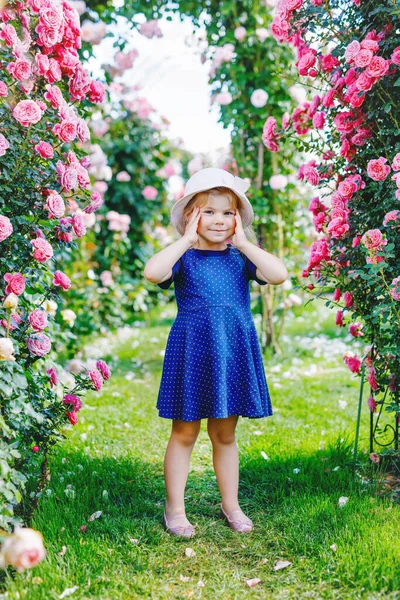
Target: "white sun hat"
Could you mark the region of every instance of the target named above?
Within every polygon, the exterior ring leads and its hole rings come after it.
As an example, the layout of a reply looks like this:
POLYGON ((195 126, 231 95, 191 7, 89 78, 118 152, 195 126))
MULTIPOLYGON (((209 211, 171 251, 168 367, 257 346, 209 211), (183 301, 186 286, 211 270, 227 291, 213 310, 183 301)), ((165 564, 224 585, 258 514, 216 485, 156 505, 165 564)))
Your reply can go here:
POLYGON ((225 170, 217 168, 205 168, 198 171, 187 181, 184 191, 184 196, 175 203, 171 209, 170 216, 171 222, 177 230, 180 235, 184 235, 185 230, 182 220, 183 210, 192 197, 197 193, 217 187, 225 187, 231 189, 243 202, 243 214, 241 214, 242 222, 243 227, 247 227, 253 222, 254 214, 252 207, 245 193, 251 184, 239 177, 233 175, 225 170))

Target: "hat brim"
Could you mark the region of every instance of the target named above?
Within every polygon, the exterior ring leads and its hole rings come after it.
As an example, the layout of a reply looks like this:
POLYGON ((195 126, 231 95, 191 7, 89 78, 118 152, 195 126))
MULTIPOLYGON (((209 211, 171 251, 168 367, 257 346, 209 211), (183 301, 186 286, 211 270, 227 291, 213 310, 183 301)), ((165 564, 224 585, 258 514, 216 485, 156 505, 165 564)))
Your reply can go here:
MULTIPOLYGON (((208 186, 195 192, 187 194, 177 201, 172 207, 170 213, 170 218, 171 222, 180 235, 184 235, 185 230, 182 226, 182 218, 183 210, 187 203, 197 194, 212 189, 208 186)), ((244 201, 242 221, 243 227, 247 227, 251 225, 254 219, 254 212, 249 200, 244 193, 239 192, 236 190, 232 190, 240 199, 244 201)), ((230 189, 229 186, 222 186, 230 189)))

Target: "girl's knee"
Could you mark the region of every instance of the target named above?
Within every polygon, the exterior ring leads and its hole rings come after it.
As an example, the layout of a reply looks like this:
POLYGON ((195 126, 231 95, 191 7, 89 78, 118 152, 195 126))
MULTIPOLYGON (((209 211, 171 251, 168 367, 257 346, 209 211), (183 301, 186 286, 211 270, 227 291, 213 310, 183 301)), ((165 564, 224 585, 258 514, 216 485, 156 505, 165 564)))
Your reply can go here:
POLYGON ((223 419, 209 419, 208 424, 208 434, 212 443, 222 445, 229 445, 235 443, 235 430, 237 419, 231 419, 227 420, 223 419))
POLYGON ((199 433, 200 429, 200 421, 187 422, 179 420, 174 420, 172 427, 171 437, 180 443, 189 446, 195 443, 199 433))
POLYGON ((208 432, 209 434, 210 439, 213 444, 224 445, 229 445, 235 443, 236 438, 235 437, 235 433, 230 432, 226 432, 222 430, 223 431, 216 431, 208 432))

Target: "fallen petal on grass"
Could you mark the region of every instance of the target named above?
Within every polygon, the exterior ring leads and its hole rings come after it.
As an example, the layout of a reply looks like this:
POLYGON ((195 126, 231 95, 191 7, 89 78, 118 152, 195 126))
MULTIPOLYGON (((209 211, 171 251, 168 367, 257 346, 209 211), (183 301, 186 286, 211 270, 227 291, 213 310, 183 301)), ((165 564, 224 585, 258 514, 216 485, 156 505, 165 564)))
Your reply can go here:
POLYGON ((336 544, 332 544, 330 547, 330 549, 334 551, 335 553, 337 549, 336 544))
POLYGON ((97 511, 88 517, 88 521, 94 521, 94 520, 99 518, 102 514, 102 511, 97 511))
POLYGON ((261 581, 262 580, 258 578, 254 578, 252 579, 246 580, 245 583, 248 587, 252 587, 260 583, 261 581))
POLYGON ((70 596, 77 590, 79 586, 74 586, 71 588, 67 588, 59 595, 59 599, 66 598, 64 597, 70 596))
POLYGON ((191 548, 189 548, 189 547, 185 549, 185 553, 187 557, 192 557, 196 556, 196 552, 191 548))
POLYGON ((289 561, 287 561, 279 560, 275 563, 274 568, 275 571, 283 569, 291 565, 292 563, 289 561))
POLYGON ((340 497, 338 501, 338 503, 339 507, 343 507, 348 502, 349 498, 347 497, 340 497))

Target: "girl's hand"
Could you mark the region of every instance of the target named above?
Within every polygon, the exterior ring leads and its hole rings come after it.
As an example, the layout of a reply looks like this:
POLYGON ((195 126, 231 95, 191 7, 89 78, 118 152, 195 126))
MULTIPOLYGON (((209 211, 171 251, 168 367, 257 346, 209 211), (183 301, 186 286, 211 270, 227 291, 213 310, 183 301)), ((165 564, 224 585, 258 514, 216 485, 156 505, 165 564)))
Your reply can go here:
POLYGON ((200 207, 196 207, 190 215, 188 222, 185 228, 185 232, 183 237, 190 243, 190 246, 194 245, 198 239, 197 229, 200 217, 201 217, 200 207))
POLYGON ((233 245, 239 249, 248 241, 244 231, 240 214, 238 210, 236 210, 235 217, 235 224, 236 222, 234 234, 230 238, 233 245))

